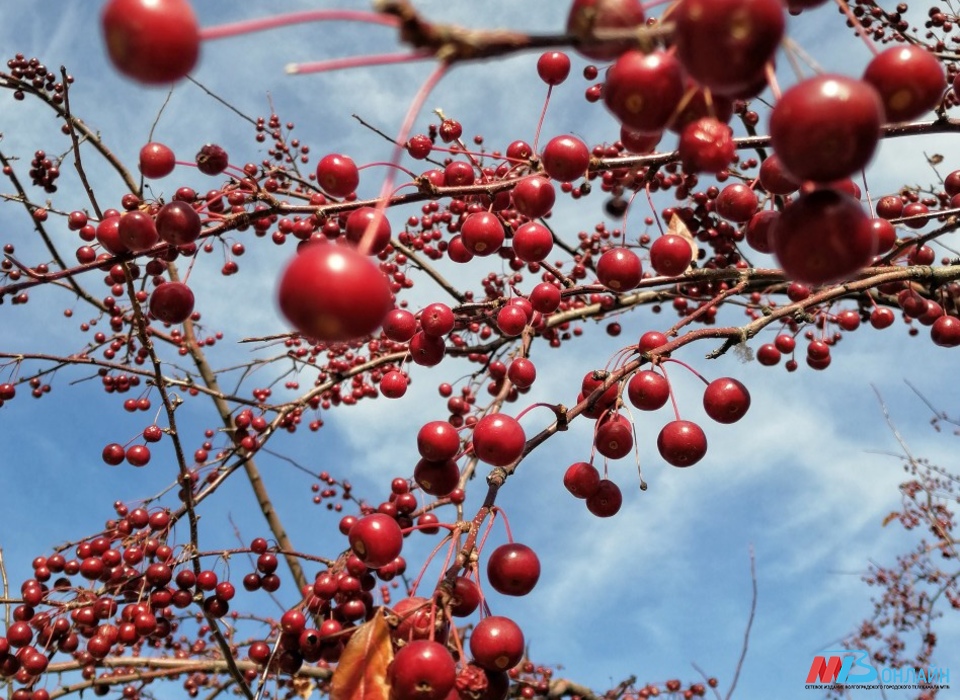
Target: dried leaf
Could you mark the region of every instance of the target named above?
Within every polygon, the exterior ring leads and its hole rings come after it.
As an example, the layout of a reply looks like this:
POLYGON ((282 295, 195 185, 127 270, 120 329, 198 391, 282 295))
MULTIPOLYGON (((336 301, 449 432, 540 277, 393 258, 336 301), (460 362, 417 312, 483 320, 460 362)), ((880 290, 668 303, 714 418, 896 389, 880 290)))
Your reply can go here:
POLYGON ((680 216, 674 214, 668 221, 667 233, 681 236, 687 240, 691 248, 691 261, 697 260, 699 255, 699 247, 696 240, 680 216))
POLYGON ((316 683, 312 679, 304 677, 294 677, 291 682, 296 695, 304 700, 309 700, 313 692, 316 687, 316 683))
POLYGON ((330 700, 389 700, 390 689, 387 679, 387 669, 393 658, 393 652, 389 626, 383 615, 379 611, 371 620, 359 626, 346 644, 332 678, 330 700))
POLYGON ((884 518, 882 522, 882 526, 885 527, 891 522, 899 517, 899 512, 892 512, 884 518))

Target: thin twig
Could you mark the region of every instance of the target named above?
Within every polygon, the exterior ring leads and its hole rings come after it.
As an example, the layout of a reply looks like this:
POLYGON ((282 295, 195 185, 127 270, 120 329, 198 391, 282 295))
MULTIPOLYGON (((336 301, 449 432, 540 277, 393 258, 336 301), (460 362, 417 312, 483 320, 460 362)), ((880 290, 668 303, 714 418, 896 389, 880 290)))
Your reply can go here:
POLYGON ((750 610, 746 627, 744 634, 741 651, 726 698, 728 700, 732 697, 745 661, 749 644, 749 639, 756 611, 758 591, 757 579, 755 561, 755 554, 752 544, 749 551, 752 593, 750 610))

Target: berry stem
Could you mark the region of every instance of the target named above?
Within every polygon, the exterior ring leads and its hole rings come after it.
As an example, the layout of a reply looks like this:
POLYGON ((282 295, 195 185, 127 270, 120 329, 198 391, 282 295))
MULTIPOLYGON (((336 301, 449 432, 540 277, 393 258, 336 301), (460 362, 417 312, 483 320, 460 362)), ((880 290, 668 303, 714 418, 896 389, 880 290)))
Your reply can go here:
MULTIPOLYGON (((683 361, 673 358, 664 358, 661 364, 661 369, 663 369, 663 363, 672 362, 677 364, 685 368, 700 379, 705 384, 709 384, 709 382, 705 377, 692 367, 683 361)), ((663 374, 666 374, 665 370, 663 374)))
MULTIPOLYGON (((399 164, 415 120, 422 108, 428 96, 446 73, 448 69, 448 63, 440 63, 434 69, 421 86, 411 103, 404 118, 395 141, 390 163, 395 165, 399 164)), ((389 203, 389 194, 394 188, 395 170, 389 169, 381 187, 377 205, 377 211, 382 213, 389 203)), ((361 252, 368 251, 373 242, 376 230, 369 226, 358 246, 361 252)))
POLYGON ((371 56, 361 56, 300 63, 290 63, 285 66, 285 72, 290 75, 300 75, 382 65, 387 65, 426 60, 431 58, 431 54, 424 52, 411 53, 378 54, 371 56))
POLYGON ((663 362, 661 362, 660 367, 661 371, 668 382, 668 391, 670 400, 676 420, 681 420, 679 411, 672 385, 669 381, 669 378, 663 362))
POLYGON ((552 93, 553 85, 548 85, 547 95, 546 95, 537 125, 533 141, 532 150, 535 155, 538 151, 538 143, 546 113, 552 93))
POLYGON ((352 21, 394 27, 399 25, 398 18, 384 14, 350 10, 308 10, 220 25, 201 29, 200 36, 202 41, 226 38, 264 31, 286 26, 325 21, 352 21))

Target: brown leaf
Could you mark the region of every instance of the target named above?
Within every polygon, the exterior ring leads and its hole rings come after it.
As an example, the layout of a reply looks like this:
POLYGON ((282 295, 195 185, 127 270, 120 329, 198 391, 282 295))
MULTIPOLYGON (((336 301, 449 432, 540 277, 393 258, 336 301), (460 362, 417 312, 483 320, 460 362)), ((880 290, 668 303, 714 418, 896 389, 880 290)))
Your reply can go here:
POLYGON ((891 522, 899 517, 899 512, 891 512, 883 519, 882 523, 882 527, 885 527, 891 522))
POLYGON ((294 677, 291 682, 296 695, 304 700, 309 700, 316 686, 315 682, 311 679, 302 677, 294 677))
POLYGON ((359 626, 346 644, 332 678, 330 700, 389 700, 390 688, 387 679, 387 669, 393 658, 393 652, 389 625, 380 611, 371 620, 359 626))

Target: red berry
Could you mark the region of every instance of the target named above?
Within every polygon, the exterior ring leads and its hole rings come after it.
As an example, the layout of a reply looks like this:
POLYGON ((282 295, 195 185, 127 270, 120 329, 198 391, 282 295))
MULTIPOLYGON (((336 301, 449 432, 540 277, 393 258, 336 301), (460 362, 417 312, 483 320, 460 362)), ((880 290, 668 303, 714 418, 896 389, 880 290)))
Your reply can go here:
POLYGON ((541 162, 544 170, 551 178, 563 182, 571 182, 585 175, 590 161, 590 151, 584 142, 577 138, 569 135, 555 137, 549 141, 545 147, 541 156, 541 162))
POLYGON ((431 336, 422 331, 415 334, 411 339, 409 345, 410 356, 413 362, 422 366, 435 366, 442 360, 445 355, 445 343, 442 337, 431 336))
POLYGON ((871 313, 870 320, 871 326, 877 329, 883 329, 888 327, 894 323, 895 317, 893 311, 885 307, 880 307, 874 309, 871 313))
POLYGON ((511 417, 500 413, 484 415, 474 427, 473 438, 473 450, 475 455, 483 461, 494 466, 505 466, 519 459, 524 449, 526 440, 524 431, 517 420, 511 417))
POLYGON ((620 132, 620 140, 626 150, 635 154, 643 155, 652 153, 660 142, 663 135, 662 131, 645 132, 641 131, 636 131, 622 124, 620 132))
POLYGON ((509 337, 514 337, 520 335, 523 331, 527 324, 527 316, 521 308, 513 304, 508 304, 499 310, 496 321, 498 329, 505 335, 509 337))
POLYGON ((186 0, 110 0, 102 11, 101 22, 108 54, 115 67, 127 76, 148 84, 169 83, 185 77, 194 67, 198 58, 200 41, 198 23, 190 5, 186 0))
POLYGON ((184 201, 174 200, 161 207, 156 217, 156 229, 160 239, 174 245, 184 245, 194 242, 199 236, 201 232, 201 220, 199 215, 192 205, 184 201))
POLYGON ((469 647, 475 663, 488 670, 503 671, 513 668, 524 656, 524 636, 518 625, 511 619, 501 616, 489 616, 484 618, 477 624, 469 638, 469 647))
POLYGON ((303 335, 323 341, 346 341, 373 333, 393 306, 389 285, 377 265, 354 249, 331 244, 313 243, 303 247, 281 275, 278 296, 280 309, 291 324, 303 335))
POLYGON ((882 100, 887 122, 899 122, 917 119, 938 105, 947 86, 943 67, 939 60, 926 48, 911 44, 904 44, 888 48, 872 58, 864 73, 863 79, 877 90, 882 100))
POLYGON ((394 518, 381 513, 373 513, 357 520, 349 530, 348 537, 350 545, 354 552, 368 567, 376 569, 390 563, 399 556, 402 548, 403 540, 401 529, 394 518))
POLYGON ((102 458, 105 463, 112 466, 116 466, 122 463, 125 458, 125 451, 122 445, 115 443, 111 443, 104 447, 102 454, 102 458))
POLYGON ((943 347, 955 347, 960 346, 960 319, 954 316, 942 315, 934 321, 931 327, 931 338, 936 345, 943 347))
POLYGON ((798 190, 802 183, 797 180, 786 171, 781 160, 774 154, 770 154, 761 164, 759 172, 760 185, 770 194, 781 195, 788 195, 798 190))
POLYGON ((774 248, 771 234, 771 230, 780 218, 780 212, 775 210, 763 210, 756 213, 744 226, 744 237, 748 245, 755 250, 762 253, 772 253, 774 248))
POLYGON ((441 337, 446 335, 453 330, 455 322, 455 317, 450 307, 445 304, 440 302, 428 304, 421 312, 419 317, 422 330, 428 335, 435 337, 441 337))
POLYGON ((585 462, 575 462, 569 466, 564 475, 563 482, 566 489, 576 498, 586 499, 596 493, 600 485, 601 480, 599 472, 592 464, 585 462))
POLYGON ((547 84, 552 86, 560 84, 565 81, 569 74, 571 66, 571 62, 567 54, 557 51, 550 51, 542 54, 539 58, 537 64, 537 71, 540 78, 547 84))
POLYGON ((596 491, 586 499, 586 507, 590 512, 598 517, 611 517, 619 511, 622 505, 622 492, 615 482, 603 478, 600 482, 596 491))
POLYGON ((736 150, 731 128, 726 124, 713 117, 703 117, 683 127, 681 132, 678 149, 683 168, 688 173, 718 173, 728 167, 733 160, 736 150))
POLYGON ((626 292, 636 287, 642 278, 642 265, 638 256, 627 248, 612 248, 601 255, 596 265, 597 277, 601 284, 617 292, 626 292))
POLYGON ((456 428, 446 421, 431 421, 421 427, 417 435, 417 446, 421 456, 425 459, 433 461, 443 461, 451 459, 459 453, 461 445, 459 435, 456 428))
POLYGON ((682 236, 675 234, 667 234, 661 236, 654 241, 650 249, 650 264, 659 275, 673 277, 684 273, 690 265, 694 252, 690 242, 682 236))
POLYGON ((401 343, 409 341, 417 331, 417 320, 413 313, 404 309, 394 308, 384 317, 382 330, 385 336, 391 340, 401 343))
POLYGON ((558 308, 561 301, 561 292, 557 285, 545 282, 539 284, 530 292, 529 299, 533 308, 541 313, 545 314, 554 312, 558 308))
POLYGON ((657 443, 658 450, 665 461, 674 466, 681 467, 688 467, 698 462, 705 455, 707 448, 706 436, 698 425, 692 422, 683 420, 674 420, 663 427, 658 436, 657 443))
POLYGON ((317 181, 322 190, 328 194, 338 197, 344 197, 354 192, 359 184, 359 172, 357 166, 350 157, 339 154, 330 154, 323 157, 319 162, 316 169, 317 181))
POLYGON ((670 342, 664 333, 657 331, 647 331, 642 334, 638 343, 637 352, 641 354, 650 352, 670 342))
POLYGON ((785 29, 784 9, 781 0, 683 0, 674 6, 670 18, 675 24, 674 38, 677 55, 689 75, 702 85, 721 95, 739 96, 754 89, 757 84, 763 82, 765 66, 771 61, 779 45, 785 29))
POLYGON ((631 405, 639 409, 649 411, 656 410, 665 405, 669 398, 669 382, 663 375, 651 370, 641 370, 632 376, 627 384, 627 395, 631 405))
POLYGON ((507 375, 508 379, 516 386, 521 389, 529 388, 534 382, 536 378, 536 368, 533 362, 525 358, 520 357, 513 360, 508 368, 507 375))
POLYGON ((514 188, 511 194, 513 204, 518 212, 532 219, 541 218, 550 212, 555 202, 556 196, 555 188, 548 178, 538 175, 533 175, 521 179, 514 188))
POLYGON ((707 387, 703 396, 703 405, 706 412, 712 419, 718 422, 727 424, 739 421, 745 414, 749 408, 751 400, 749 392, 743 384, 736 379, 725 377, 712 381, 707 387))
POLYGON ((480 590, 476 582, 463 576, 459 576, 454 581, 454 586, 451 598, 451 615, 457 617, 466 617, 470 615, 479 607, 480 601, 480 590))
POLYGON ((826 74, 806 79, 784 92, 772 110, 769 125, 772 147, 785 168, 795 179, 828 182, 853 176, 867 165, 877 147, 884 115, 880 97, 871 85, 845 76, 826 74))
POLYGON ((789 278, 811 284, 823 284, 840 281, 855 273, 870 262, 877 248, 877 242, 870 219, 856 200, 830 189, 819 189, 799 197, 786 208, 770 231, 775 255, 789 278))
POLYGON ((126 449, 125 457, 128 463, 136 467, 142 467, 149 463, 151 456, 149 448, 145 445, 132 445, 126 449))
POLYGON ((393 399, 402 397, 405 393, 409 382, 407 377, 402 371, 396 370, 391 370, 382 377, 379 386, 380 391, 383 396, 393 399))
POLYGON ((452 656, 445 646, 435 641, 419 639, 408 642, 399 650, 388 668, 388 678, 390 685, 390 697, 394 700, 444 700, 453 689, 456 678, 456 665, 452 656))
POLYGON ((158 243, 159 238, 154 219, 144 212, 138 210, 125 213, 119 218, 117 233, 121 244, 129 251, 140 252, 148 250, 158 243))
POLYGON ((630 48, 631 42, 618 43, 608 41, 591 43, 590 39, 604 30, 629 29, 643 25, 645 17, 641 0, 574 0, 569 11, 566 31, 582 40, 576 49, 581 55, 600 61, 606 61, 614 59, 625 50, 630 48))
POLYGON ((504 595, 519 596, 525 595, 533 589, 539 578, 541 569, 539 560, 535 552, 528 546, 518 543, 510 543, 498 546, 490 556, 487 563, 487 577, 490 584, 495 590, 504 595))
POLYGON ((715 201, 716 210, 718 215, 730 221, 741 223, 747 222, 757 213, 758 199, 754 191, 746 185, 738 183, 734 183, 723 188, 715 201))
POLYGON ((175 324, 181 323, 191 316, 194 306, 194 294, 186 284, 178 281, 166 282, 155 288, 150 297, 149 306, 151 314, 157 319, 166 323, 175 324))
POLYGON ((553 247, 553 234, 548 228, 537 222, 529 222, 518 227, 514 233, 513 242, 513 249, 518 259, 526 263, 543 261, 548 257, 553 247))
POLYGON ((144 177, 151 179, 161 178, 171 173, 175 166, 175 154, 168 146, 157 142, 149 142, 142 147, 139 154, 139 168, 144 177))
POLYGON ((446 497, 459 485, 460 471, 457 462, 451 459, 443 461, 434 461, 422 459, 416 464, 413 475, 415 481, 425 493, 439 497, 446 497))
POLYGON ((368 255, 375 255, 385 249, 390 244, 391 228, 389 221, 384 214, 373 207, 365 206, 352 211, 347 218, 346 225, 346 238, 359 247, 365 236, 369 236, 369 242, 363 249, 368 255))
POLYGON ((597 451, 602 455, 611 459, 620 459, 628 455, 633 447, 633 431, 631 421, 621 414, 606 414, 597 425, 594 441, 597 451))
POLYGON ((195 157, 198 170, 202 173, 211 176, 216 176, 223 172, 229 165, 229 160, 227 152, 220 146, 215 144, 205 144, 198 152, 195 157))
POLYGON ((503 244, 505 237, 503 225, 495 214, 488 212, 480 212, 469 215, 461 225, 460 235, 463 245, 472 255, 481 256, 488 256, 497 252, 503 244))
POLYGON ((646 133, 658 133, 665 129, 684 95, 684 85, 682 71, 679 61, 671 54, 661 50, 645 53, 638 50, 631 50, 622 54, 607 72, 603 90, 603 100, 608 109, 619 119, 623 126, 646 133))

